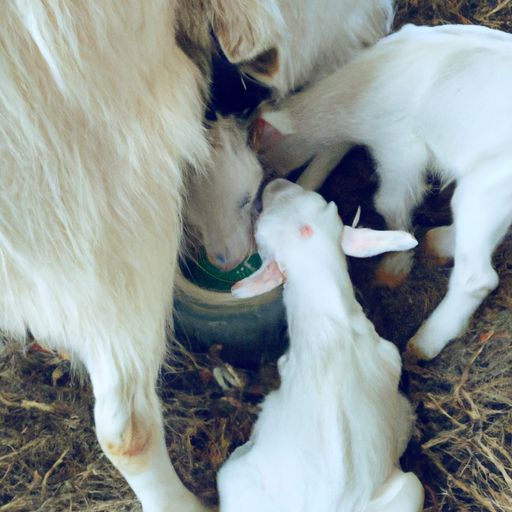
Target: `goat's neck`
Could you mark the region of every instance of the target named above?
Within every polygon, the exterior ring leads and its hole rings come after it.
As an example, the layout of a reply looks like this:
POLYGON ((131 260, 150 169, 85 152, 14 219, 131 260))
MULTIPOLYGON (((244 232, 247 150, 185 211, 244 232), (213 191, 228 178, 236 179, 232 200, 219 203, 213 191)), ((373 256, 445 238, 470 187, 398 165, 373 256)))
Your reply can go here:
POLYGON ((339 257, 317 264, 312 268, 302 268, 300 273, 289 272, 284 290, 284 300, 286 307, 291 343, 310 347, 312 351, 321 347, 327 348, 331 345, 337 345, 343 341, 339 338, 352 338, 355 332, 368 332, 372 339, 373 327, 365 316, 360 305, 356 300, 354 291, 347 271, 345 258, 340 253, 339 257))
POLYGON ((293 316, 300 315, 314 315, 319 318, 334 315, 339 321, 348 322, 349 313, 354 309, 355 298, 353 290, 349 282, 343 282, 344 280, 337 276, 336 281, 330 280, 326 280, 311 282, 311 279, 306 280, 302 279, 294 282, 289 277, 285 286, 284 295, 284 300, 287 308, 288 314, 293 316))

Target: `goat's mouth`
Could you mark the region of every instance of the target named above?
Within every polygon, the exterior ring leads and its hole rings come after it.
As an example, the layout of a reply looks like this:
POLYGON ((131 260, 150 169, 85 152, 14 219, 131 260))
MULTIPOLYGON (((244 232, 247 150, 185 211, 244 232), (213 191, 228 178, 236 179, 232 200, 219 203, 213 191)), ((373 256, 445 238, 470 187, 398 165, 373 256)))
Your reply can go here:
POLYGON ((251 253, 242 259, 232 267, 225 270, 210 261, 204 248, 200 248, 196 253, 189 258, 181 265, 181 269, 184 276, 190 281, 201 288, 218 292, 229 292, 234 283, 256 272, 261 267, 261 257, 256 253, 251 253))
POLYGON ((218 269, 223 272, 229 272, 233 270, 245 261, 250 255, 252 251, 247 251, 247 253, 242 256, 237 258, 224 261, 220 261, 219 258, 207 252, 206 253, 206 258, 210 264, 218 269))

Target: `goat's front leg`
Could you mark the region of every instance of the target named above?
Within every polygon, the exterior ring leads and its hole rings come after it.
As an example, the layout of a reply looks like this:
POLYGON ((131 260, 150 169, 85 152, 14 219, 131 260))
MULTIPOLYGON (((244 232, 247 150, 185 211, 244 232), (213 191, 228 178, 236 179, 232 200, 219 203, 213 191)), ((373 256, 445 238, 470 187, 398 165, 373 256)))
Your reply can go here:
POLYGON ((320 152, 314 157, 297 181, 297 183, 307 190, 318 190, 323 184, 336 165, 340 162, 350 148, 351 144, 340 143, 335 145, 322 148, 320 152))
POLYGON ((142 504, 144 512, 200 512, 206 510, 194 496, 187 490, 179 479, 170 461, 165 443, 161 410, 155 387, 164 341, 163 337, 152 345, 148 340, 136 346, 130 339, 99 340, 85 357, 85 362, 91 377, 95 399, 94 411, 97 437, 104 452, 128 482, 142 504))
POLYGON ((505 172, 500 173, 484 167, 462 178, 454 194, 452 202, 455 235, 454 266, 450 279, 447 294, 409 343, 408 350, 415 358, 428 359, 435 357, 446 345, 452 339, 463 333, 472 315, 485 298, 499 284, 498 276, 492 266, 491 258, 496 247, 505 234, 512 220, 512 179, 508 174, 511 162, 505 172))

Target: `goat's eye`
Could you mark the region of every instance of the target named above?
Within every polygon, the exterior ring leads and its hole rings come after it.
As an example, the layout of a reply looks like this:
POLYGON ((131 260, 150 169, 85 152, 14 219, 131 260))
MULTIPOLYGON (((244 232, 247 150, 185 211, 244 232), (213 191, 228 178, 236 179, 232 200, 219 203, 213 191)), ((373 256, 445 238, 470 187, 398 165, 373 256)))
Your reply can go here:
POLYGON ((250 194, 246 194, 242 199, 240 202, 239 207, 240 209, 244 209, 248 207, 249 206, 251 202, 251 198, 250 194))

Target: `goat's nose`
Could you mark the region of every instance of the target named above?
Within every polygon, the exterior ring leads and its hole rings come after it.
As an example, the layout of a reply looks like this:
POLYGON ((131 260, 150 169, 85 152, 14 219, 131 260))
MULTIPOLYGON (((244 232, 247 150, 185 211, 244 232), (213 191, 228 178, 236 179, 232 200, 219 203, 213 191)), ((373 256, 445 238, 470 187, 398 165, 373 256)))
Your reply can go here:
POLYGON ((238 265, 243 262, 247 255, 242 255, 235 257, 231 254, 229 250, 223 252, 213 253, 211 255, 207 253, 207 258, 210 263, 222 271, 227 272, 233 269, 238 265))
POLYGON ((225 271, 229 270, 229 268, 233 266, 229 258, 228 254, 221 252, 215 252, 210 254, 206 252, 206 256, 211 264, 221 270, 225 271))
POLYGON ((216 267, 222 269, 226 268, 229 261, 228 257, 224 254, 224 253, 221 252, 217 253, 207 253, 207 258, 210 263, 216 267))
POLYGON ((220 253, 215 253, 214 256, 215 263, 220 265, 224 265, 226 262, 226 258, 224 254, 220 253))

